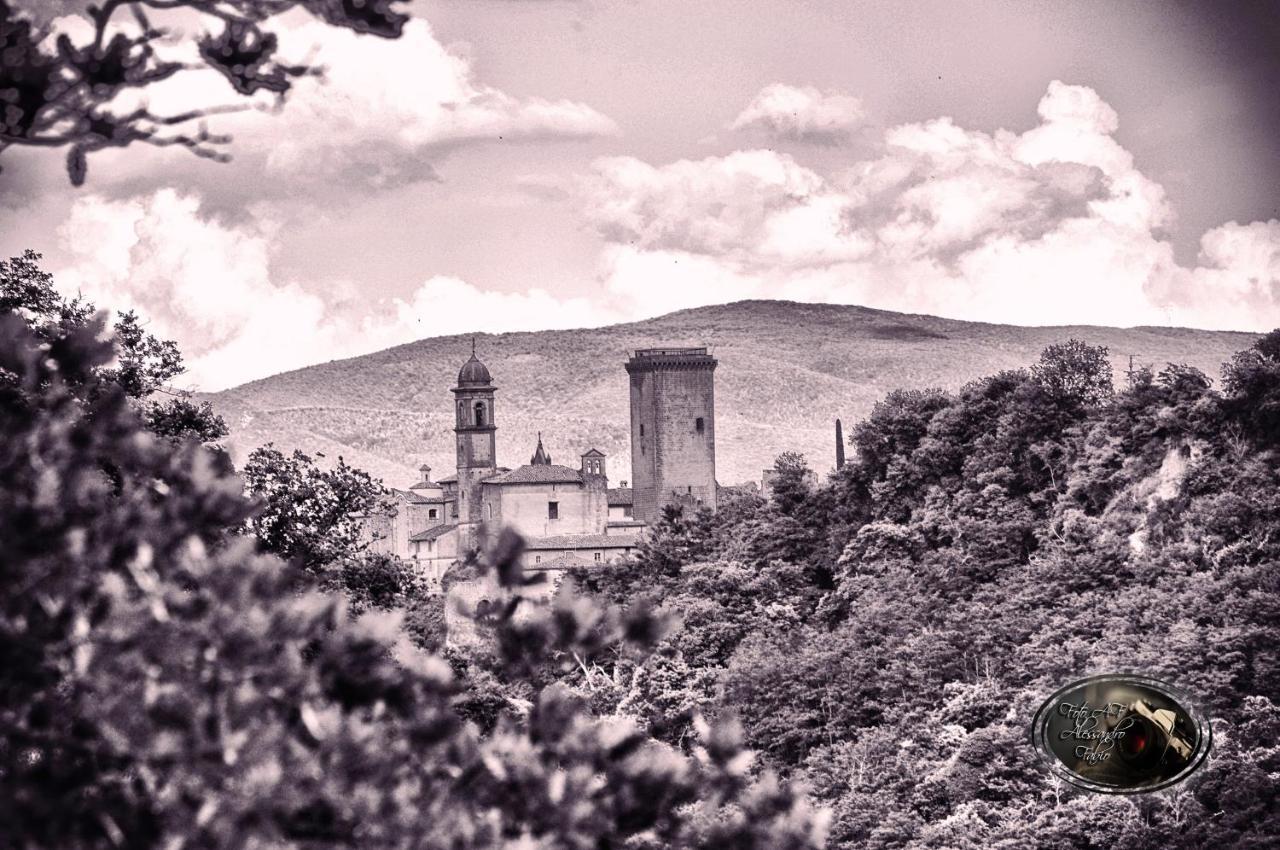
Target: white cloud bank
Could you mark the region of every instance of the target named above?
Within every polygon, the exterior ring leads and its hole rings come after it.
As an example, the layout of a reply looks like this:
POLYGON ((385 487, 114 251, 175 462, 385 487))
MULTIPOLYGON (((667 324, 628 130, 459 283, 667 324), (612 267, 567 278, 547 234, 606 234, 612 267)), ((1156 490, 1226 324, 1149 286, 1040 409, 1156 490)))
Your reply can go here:
POLYGON ((331 304, 300 282, 272 279, 271 248, 279 223, 262 214, 227 221, 201 208, 199 197, 163 190, 132 200, 79 198, 61 234, 70 261, 55 271, 59 286, 115 309, 138 308, 158 334, 178 340, 192 367, 190 381, 204 389, 216 389, 312 363, 355 355, 436 334, 595 326, 748 297, 854 304, 985 321, 1024 324, 1184 325, 1262 331, 1280 325, 1280 221, 1225 224, 1205 234, 1194 266, 1179 265, 1163 232, 1173 216, 1161 187, 1138 171, 1131 155, 1114 140, 1117 114, 1090 89, 1054 82, 1039 104, 1040 124, 1023 134, 969 131, 944 118, 889 129, 880 156, 825 175, 775 151, 753 150, 657 166, 629 157, 602 158, 580 188, 587 217, 603 238, 600 294, 586 299, 535 289, 519 292, 484 291, 458 278, 431 276, 407 297, 352 307, 331 304))
POLYGON ((78 201, 60 234, 72 261, 54 275, 59 288, 115 310, 136 309, 154 334, 179 341, 190 370, 180 383, 211 391, 310 364, 362 354, 422 338, 478 330, 488 332, 600 325, 620 318, 583 299, 559 299, 540 289, 511 293, 484 291, 453 277, 435 276, 425 281, 406 299, 392 299, 365 305, 363 312, 336 308, 298 283, 271 280, 270 246, 274 222, 257 220, 233 225, 203 213, 197 199, 166 189, 140 200, 114 201, 91 195, 78 201), (483 327, 477 328, 476 316, 484 316, 483 327))
MULTIPOLYGON (((323 79, 309 77, 296 80, 283 108, 274 112, 274 95, 262 91, 251 100, 263 110, 216 116, 209 120, 210 130, 234 136, 227 151, 239 158, 249 158, 275 180, 286 180, 291 189, 328 187, 332 182, 380 187, 417 179, 436 179, 433 163, 449 150, 463 145, 526 140, 576 140, 615 135, 620 131, 613 120, 584 103, 563 99, 515 96, 479 81, 471 58, 439 42, 426 19, 409 20, 399 38, 389 40, 323 24, 307 16, 295 16, 272 25, 280 38, 280 56, 290 61, 305 60, 324 69, 323 79)), ((241 101, 219 73, 208 69, 184 72, 141 92, 125 91, 118 106, 129 109, 137 99, 145 100, 155 114, 165 115, 241 101)), ((154 158, 105 154, 93 179, 136 180, 155 164, 154 158)), ((64 17, 53 22, 56 28, 83 38, 88 25, 82 17, 64 17)), ((185 43, 164 50, 165 58, 196 62, 193 44, 185 43)))
POLYGON ((825 176, 774 150, 753 150, 656 166, 628 157, 602 158, 583 187, 590 219, 608 245, 602 264, 608 286, 617 298, 643 305, 646 314, 738 298, 761 297, 855 304, 974 320, 1023 324, 1183 325, 1206 328, 1263 330, 1280 325, 1280 222, 1228 223, 1205 234, 1196 266, 1179 266, 1164 232, 1173 215, 1162 188, 1138 170, 1130 153, 1115 140, 1117 113, 1090 88, 1054 81, 1038 105, 1040 124, 1025 133, 972 131, 943 118, 888 129, 880 156, 825 176))

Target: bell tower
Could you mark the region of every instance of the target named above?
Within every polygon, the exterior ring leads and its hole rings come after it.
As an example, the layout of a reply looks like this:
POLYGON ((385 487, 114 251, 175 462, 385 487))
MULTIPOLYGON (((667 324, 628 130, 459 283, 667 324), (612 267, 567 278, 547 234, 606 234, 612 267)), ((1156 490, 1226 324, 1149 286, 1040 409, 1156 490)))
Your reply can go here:
POLYGON ((451 390, 455 395, 455 429, 457 454, 458 518, 462 540, 469 544, 474 542, 475 529, 482 520, 482 506, 481 491, 484 479, 496 473, 495 387, 488 369, 476 356, 474 338, 471 357, 461 368, 456 386, 451 390))

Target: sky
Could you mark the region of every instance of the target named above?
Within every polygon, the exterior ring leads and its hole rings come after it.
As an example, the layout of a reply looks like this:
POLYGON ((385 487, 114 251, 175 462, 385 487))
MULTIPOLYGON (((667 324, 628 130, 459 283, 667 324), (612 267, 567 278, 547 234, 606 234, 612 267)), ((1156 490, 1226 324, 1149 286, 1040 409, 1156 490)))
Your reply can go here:
MULTIPOLYGON (((180 342, 191 388, 215 390, 287 370, 442 334, 598 326, 744 298, 787 298, 1015 324, 1169 325, 1260 331, 1280 326, 1280 201, 1280 4, 1155 2, 856 2, 852 0, 419 0, 403 36, 394 42, 334 30, 297 11, 275 23, 286 56, 313 56, 327 67, 326 80, 302 80, 282 111, 220 116, 209 127, 234 135, 227 165, 199 159, 182 150, 135 147, 91 156, 86 186, 68 185, 61 151, 9 149, 0 159, 0 256, 35 248, 63 291, 112 309, 137 309, 153 332, 180 342)), ((208 72, 189 72, 148 95, 156 110, 226 103, 225 83, 208 72)), ((84 23, 67 13, 52 25, 73 35, 84 23)))

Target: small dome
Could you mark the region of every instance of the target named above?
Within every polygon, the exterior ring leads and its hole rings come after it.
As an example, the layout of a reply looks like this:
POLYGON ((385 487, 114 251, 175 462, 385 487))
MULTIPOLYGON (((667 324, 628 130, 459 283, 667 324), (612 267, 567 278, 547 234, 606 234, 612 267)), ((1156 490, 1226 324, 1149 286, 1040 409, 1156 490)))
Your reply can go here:
POLYGON ((491 374, 485 365, 473 353, 469 360, 462 367, 458 376, 458 382, 459 386, 491 384, 492 380, 491 374))

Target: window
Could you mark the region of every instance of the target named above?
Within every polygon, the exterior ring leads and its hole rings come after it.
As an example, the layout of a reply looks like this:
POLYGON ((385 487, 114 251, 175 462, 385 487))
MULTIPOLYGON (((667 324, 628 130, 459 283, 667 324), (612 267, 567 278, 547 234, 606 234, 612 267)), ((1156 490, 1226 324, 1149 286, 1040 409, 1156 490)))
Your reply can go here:
POLYGON ((622 512, 624 517, 629 518, 633 518, 633 507, 629 505, 624 506, 622 512))
POLYGON ((541 556, 536 554, 535 559, 535 564, 537 563, 541 563, 541 556))
POLYGON ((695 420, 695 429, 698 434, 703 434, 705 430, 705 422, 703 417, 697 417, 695 420))
POLYGON ((640 436, 643 437, 645 433, 644 426, 643 424, 640 424, 639 429, 640 436))
POLYGON ((475 424, 477 427, 481 427, 485 425, 485 406, 483 402, 477 401, 474 406, 475 414, 475 424))
POLYGON ((602 553, 598 552, 594 552, 594 560, 599 563, 602 559, 602 553))
POLYGON ((554 520, 559 518, 559 506, 557 501, 550 501, 548 504, 548 519, 554 520))
POLYGON ((437 509, 433 508, 428 510, 428 515, 429 519, 436 519, 438 514, 437 509))

